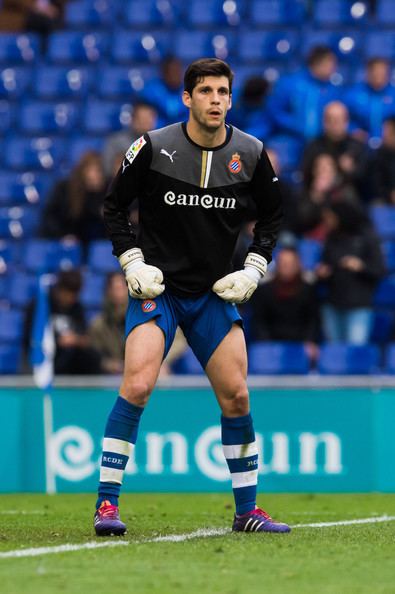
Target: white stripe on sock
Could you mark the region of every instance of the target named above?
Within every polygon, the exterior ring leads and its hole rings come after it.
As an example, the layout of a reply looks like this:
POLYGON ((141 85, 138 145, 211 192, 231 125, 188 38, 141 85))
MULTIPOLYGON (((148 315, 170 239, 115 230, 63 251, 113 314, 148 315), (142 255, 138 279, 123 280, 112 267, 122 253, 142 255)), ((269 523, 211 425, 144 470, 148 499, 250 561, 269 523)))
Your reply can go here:
POLYGON ((223 451, 226 459, 238 459, 252 456, 258 454, 258 450, 256 441, 247 444, 233 445, 223 445, 223 451))
POLYGON ((232 485, 233 488, 237 488, 250 486, 257 485, 258 481, 258 469, 250 471, 235 473, 231 473, 232 485))
POLYGON ((105 437, 103 440, 103 451, 112 452, 130 457, 133 445, 126 441, 114 438, 105 437))

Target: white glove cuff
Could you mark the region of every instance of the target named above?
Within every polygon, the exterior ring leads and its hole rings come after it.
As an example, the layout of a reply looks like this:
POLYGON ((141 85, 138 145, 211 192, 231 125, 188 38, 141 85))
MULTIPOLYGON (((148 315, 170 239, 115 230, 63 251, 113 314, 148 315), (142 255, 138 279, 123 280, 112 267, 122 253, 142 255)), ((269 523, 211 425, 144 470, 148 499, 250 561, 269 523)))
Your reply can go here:
POLYGON ((119 262, 124 272, 132 270, 136 268, 139 268, 144 261, 144 257, 142 252, 140 248, 133 248, 128 250, 122 254, 118 258, 119 262))
POLYGON ((249 277, 257 282, 265 275, 267 268, 267 260, 262 256, 258 254, 249 252, 244 263, 244 270, 248 275, 249 277))

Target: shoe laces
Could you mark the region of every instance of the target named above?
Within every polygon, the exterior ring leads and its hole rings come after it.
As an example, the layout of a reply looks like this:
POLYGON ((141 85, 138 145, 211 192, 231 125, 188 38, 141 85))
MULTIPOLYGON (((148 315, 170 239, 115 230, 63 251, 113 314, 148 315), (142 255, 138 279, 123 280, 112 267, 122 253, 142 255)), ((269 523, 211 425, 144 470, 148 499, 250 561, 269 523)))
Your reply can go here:
POLYGON ((260 508, 256 508, 253 513, 256 515, 262 516, 263 517, 267 520, 273 521, 272 520, 272 518, 267 512, 260 508))
POLYGON ((98 511, 101 517, 106 518, 116 518, 118 515, 118 507, 114 505, 107 501, 104 501, 99 508, 98 511))

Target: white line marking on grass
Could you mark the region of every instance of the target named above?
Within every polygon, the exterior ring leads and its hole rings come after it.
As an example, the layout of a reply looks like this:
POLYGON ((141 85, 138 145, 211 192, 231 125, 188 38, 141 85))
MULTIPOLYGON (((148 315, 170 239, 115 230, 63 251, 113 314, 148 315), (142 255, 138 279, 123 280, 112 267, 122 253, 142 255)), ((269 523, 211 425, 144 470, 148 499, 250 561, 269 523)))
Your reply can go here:
POLYGON ((291 527, 294 528, 308 528, 306 527, 315 528, 338 526, 355 525, 360 524, 379 523, 393 521, 395 520, 395 516, 390 516, 384 515, 384 516, 359 519, 339 521, 329 522, 324 522, 304 524, 298 524, 291 527))
MULTIPOLYGON (((69 544, 47 547, 34 548, 14 550, 12 551, 0 552, 0 558, 12 558, 31 557, 43 555, 60 553, 91 549, 152 543, 159 542, 183 542, 197 538, 205 538, 215 536, 222 536, 231 532, 229 528, 220 528, 216 529, 200 529, 194 532, 181 534, 177 534, 155 537, 142 540, 129 541, 127 540, 96 541, 79 544, 69 544)), ((354 525, 395 521, 395 516, 390 516, 384 515, 384 516, 333 522, 325 522, 293 525, 292 528, 319 528, 337 526, 354 525)))
POLYGON ((194 532, 187 534, 185 534, 161 536, 145 540, 144 542, 184 542, 184 541, 196 538, 205 538, 213 536, 220 536, 226 534, 230 532, 229 528, 221 528, 219 529, 200 529, 194 532))
POLYGON ((7 558, 30 557, 67 552, 77 551, 87 549, 103 548, 108 547, 123 546, 131 544, 128 541, 120 540, 115 541, 91 542, 80 544, 67 544, 49 547, 44 547, 24 549, 9 551, 0 553, 0 558, 7 558))
POLYGON ((46 511, 40 510, 0 510, 0 515, 44 515, 49 512, 46 511))

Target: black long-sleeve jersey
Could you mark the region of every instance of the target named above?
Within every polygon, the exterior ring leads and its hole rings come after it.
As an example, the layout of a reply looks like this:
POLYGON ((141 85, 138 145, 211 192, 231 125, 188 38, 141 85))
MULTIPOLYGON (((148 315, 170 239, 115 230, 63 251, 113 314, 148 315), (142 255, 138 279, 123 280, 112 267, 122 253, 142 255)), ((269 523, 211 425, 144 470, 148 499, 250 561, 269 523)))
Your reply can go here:
POLYGON ((141 247, 146 263, 156 266, 162 270, 166 287, 175 294, 186 297, 198 296, 211 289, 214 282, 231 271, 231 260, 236 241, 250 200, 255 201, 258 219, 254 231, 254 239, 248 251, 260 254, 270 262, 282 216, 281 200, 278 181, 261 142, 233 127, 227 127, 227 138, 223 144, 214 148, 204 148, 193 142, 188 136, 185 123, 178 123, 145 134, 131 145, 105 199, 104 212, 105 224, 113 245, 113 252, 117 257, 132 247, 141 247), (136 198, 139 205, 139 228, 137 236, 128 219, 129 208, 136 198))

